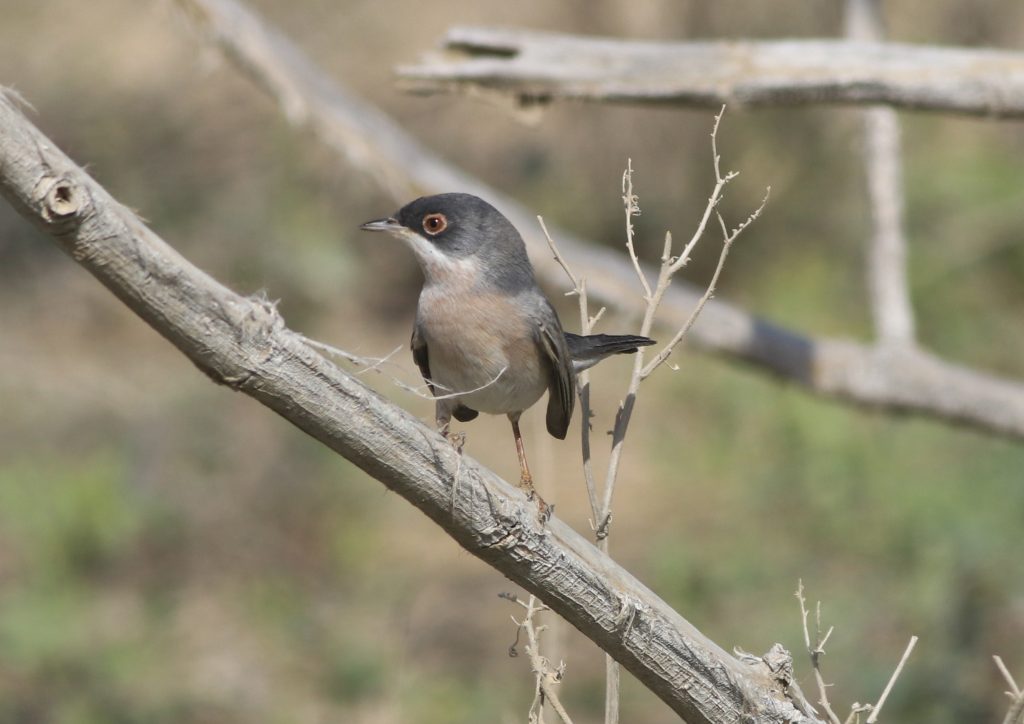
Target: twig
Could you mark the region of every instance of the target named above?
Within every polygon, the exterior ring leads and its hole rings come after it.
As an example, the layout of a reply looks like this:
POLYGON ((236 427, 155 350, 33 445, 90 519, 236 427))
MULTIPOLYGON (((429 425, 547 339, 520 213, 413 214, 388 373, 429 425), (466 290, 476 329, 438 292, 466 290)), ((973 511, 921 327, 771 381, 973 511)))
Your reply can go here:
POLYGON ((356 366, 365 367, 359 374, 371 371, 380 372, 380 368, 390 361, 392 357, 403 349, 401 345, 382 357, 371 357, 358 355, 328 344, 317 341, 303 335, 302 340, 308 345, 331 356, 338 357, 356 366))
POLYGON ((648 303, 651 298, 651 291, 648 280, 641 267, 639 259, 634 247, 634 229, 632 218, 641 214, 637 196, 633 192, 631 159, 627 159, 627 167, 622 176, 622 188, 626 227, 626 244, 628 253, 644 293, 643 298, 648 303))
MULTIPOLYGON (((767 193, 763 202, 744 222, 729 233, 723 220, 719 217, 724 236, 724 243, 714 275, 706 290, 689 316, 670 341, 649 364, 645 365, 645 350, 641 347, 635 355, 631 379, 624 399, 619 408, 612 434, 613 439, 604 489, 600 527, 607 527, 611 513, 611 503, 619 468, 625 438, 640 384, 667 358, 688 332, 707 301, 712 296, 731 244, 760 214, 767 202, 767 193)), ((717 134, 725 109, 724 105, 715 117, 711 133, 711 140, 715 185, 695 232, 678 257, 672 257, 672 237, 667 233, 656 285, 647 302, 639 334, 646 336, 650 334, 657 311, 671 285, 674 276, 688 261, 693 250, 703 235, 710 217, 720 202, 725 185, 737 175, 733 171, 722 175, 717 144, 717 134)), ((630 199, 625 199, 626 205, 632 203, 630 199)), ((627 174, 631 174, 631 169, 627 168, 627 174)), ((631 179, 628 187, 632 189, 631 179)), ((637 263, 634 253, 633 260, 637 263)))
POLYGON ((1022 692, 1000 656, 994 655, 993 657, 995 664, 1009 686, 1009 691, 1007 692, 1013 699, 1021 696, 1022 692))
POLYGON ((889 680, 878 701, 874 706, 866 721, 866 724, 875 724, 882 708, 895 683, 918 640, 918 636, 912 636, 897 666, 889 680))
POLYGON ((798 587, 795 595, 799 602, 801 613, 805 645, 807 651, 810 658, 819 694, 819 702, 832 724, 840 724, 840 720, 833 710, 829 701, 827 693, 827 687, 820 669, 820 658, 825 652, 825 646, 834 629, 831 626, 823 638, 821 634, 821 606, 819 601, 816 608, 816 632, 815 643, 812 647, 808 623, 808 615, 802 579, 798 581, 798 587))
POLYGON ((572 724, 571 719, 557 696, 556 687, 564 679, 565 665, 562 661, 558 667, 552 667, 549 660, 540 653, 540 634, 547 626, 537 626, 534 621, 535 616, 541 612, 551 610, 546 606, 538 603, 532 594, 525 603, 513 593, 502 593, 500 597, 513 602, 524 608, 526 613, 521 622, 512 617, 517 626, 516 641, 508 648, 511 656, 517 656, 516 648, 520 632, 525 632, 527 636, 526 651, 530 659, 532 670, 535 676, 535 695, 528 713, 528 721, 532 724, 544 724, 543 710, 545 703, 549 703, 561 720, 566 724, 572 724))
MULTIPOLYGON (((703 237, 712 214, 716 215, 723 234, 723 248, 710 283, 683 325, 650 364, 644 365, 644 348, 637 349, 625 398, 619 407, 612 432, 612 446, 603 487, 598 491, 591 461, 590 433, 589 376, 585 371, 579 377, 579 390, 583 419, 581 443, 582 447, 584 474, 593 517, 591 522, 600 550, 608 552, 613 499, 625 439, 640 383, 665 361, 689 330, 714 291, 732 243, 761 213, 767 202, 767 194, 761 204, 747 219, 730 231, 717 208, 725 185, 737 175, 733 171, 722 175, 717 144, 717 134, 725 107, 714 117, 711 138, 715 186, 695 231, 678 256, 672 256, 672 235, 666 234, 656 286, 652 292, 636 251, 633 218, 640 213, 638 198, 634 191, 632 163, 628 161, 622 177, 622 198, 625 217, 626 248, 634 270, 642 288, 645 308, 640 334, 649 335, 659 306, 670 286, 674 275, 686 265, 696 245, 703 237)), ((582 333, 588 334, 600 313, 590 318, 584 279, 576 276, 555 243, 542 219, 538 218, 547 242, 556 261, 565 272, 574 288, 567 294, 578 296, 582 333)), ((620 676, 617 662, 608 657, 606 661, 606 693, 605 724, 617 724, 620 676)))
POLYGON ((771 192, 769 186, 761 203, 755 211, 743 222, 731 231, 726 228, 724 221, 719 214, 718 218, 723 232, 723 245, 715 271, 705 291, 687 319, 672 338, 641 372, 641 379, 645 379, 659 366, 664 363, 690 330, 707 303, 713 296, 727 257, 736 238, 755 220, 760 216, 767 204, 771 192))
MULTIPOLYGON (((703 237, 712 213, 716 214, 725 186, 739 174, 731 171, 723 175, 720 166, 720 156, 717 145, 717 136, 721 120, 725 111, 724 105, 715 117, 711 133, 711 143, 715 184, 696 230, 677 257, 672 257, 671 236, 667 235, 662 257, 657 286, 644 321, 645 330, 641 334, 648 334, 655 312, 669 289, 673 276, 687 264, 696 245, 703 237)), ((704 307, 713 295, 719 277, 732 244, 739 235, 761 214, 767 203, 770 192, 770 186, 759 207, 743 222, 730 232, 719 213, 718 217, 723 233, 723 247, 711 281, 686 319, 672 338, 646 367, 640 366, 640 380, 645 379, 668 358, 692 327, 704 307)))
POLYGON ((1022 724, 1024 721, 1024 695, 1022 695, 1012 704, 1003 721, 1003 724, 1022 724))
MULTIPOLYGON (((496 383, 507 371, 507 366, 500 369, 493 379, 474 389, 462 391, 454 390, 434 380, 429 380, 427 384, 419 386, 412 386, 395 377, 391 377, 392 383, 401 389, 417 396, 431 401, 451 399, 480 391, 496 383), (439 395, 429 392, 429 385, 433 385, 437 389, 445 390, 446 394, 439 395)), ((404 348, 399 347, 383 357, 367 357, 356 355, 336 347, 301 336, 302 341, 308 345, 332 356, 339 357, 355 365, 365 367, 358 374, 370 371, 380 372, 380 368, 390 361, 393 356, 404 348)))
MULTIPOLYGON (((590 437, 592 429, 591 420, 593 415, 590 403, 590 381, 589 370, 585 369, 578 374, 577 384, 581 415, 581 442, 584 478, 592 513, 592 527, 597 530, 600 513, 596 480, 593 469, 590 437)), ((568 294, 578 296, 581 335, 591 334, 593 326, 604 311, 603 306, 593 318, 589 314, 589 305, 586 286, 586 280, 575 275, 567 261, 561 253, 546 226, 542 217, 537 218, 554 258, 564 271, 574 287, 568 294)))
MULTIPOLYGON (((600 507, 596 478, 593 469, 591 439, 593 414, 590 402, 590 370, 584 369, 578 374, 577 385, 581 415, 581 446, 584 478, 591 509, 591 525, 600 549, 607 553, 608 547, 607 534, 611 516, 600 507)), ((574 294, 578 297, 581 334, 586 335, 591 333, 595 324, 606 310, 603 306, 594 316, 590 316, 585 278, 576 276, 556 245, 542 218, 538 215, 538 220, 555 259, 574 285, 569 294, 574 294)), ((619 694, 620 676, 618 663, 606 654, 605 724, 617 724, 619 716, 619 694)), ((629 191, 631 195, 632 189, 630 180, 629 191)), ((638 274, 643 278, 642 272, 638 269, 638 274)), ((627 213, 627 227, 630 217, 627 213)), ((623 183, 625 189, 626 183, 625 177, 623 183)))
POLYGON ((847 717, 842 724, 853 724, 860 721, 860 714, 870 712, 873 708, 871 704, 862 704, 855 702, 851 705, 851 710, 847 717))
POLYGON ((1019 687, 1002 660, 1000 656, 996 655, 993 658, 997 667, 1003 676, 1009 687, 1009 691, 1005 692, 1011 697, 1011 704, 1003 720, 1003 724, 1024 724, 1024 693, 1019 687))

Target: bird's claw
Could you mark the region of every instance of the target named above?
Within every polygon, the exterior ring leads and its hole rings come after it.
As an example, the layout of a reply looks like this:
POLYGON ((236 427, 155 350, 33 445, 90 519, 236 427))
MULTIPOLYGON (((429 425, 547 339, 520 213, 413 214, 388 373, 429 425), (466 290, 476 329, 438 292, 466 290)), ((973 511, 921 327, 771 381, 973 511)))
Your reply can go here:
POLYGON ((448 441, 461 456, 466 439, 466 435, 465 432, 449 432, 445 431, 445 436, 448 441))
POLYGON ((532 478, 528 473, 524 472, 521 476, 520 481, 520 487, 526 492, 528 500, 532 501, 536 500, 538 507, 538 521, 543 524, 550 520, 554 510, 554 505, 549 505, 537 492, 534 486, 532 478))

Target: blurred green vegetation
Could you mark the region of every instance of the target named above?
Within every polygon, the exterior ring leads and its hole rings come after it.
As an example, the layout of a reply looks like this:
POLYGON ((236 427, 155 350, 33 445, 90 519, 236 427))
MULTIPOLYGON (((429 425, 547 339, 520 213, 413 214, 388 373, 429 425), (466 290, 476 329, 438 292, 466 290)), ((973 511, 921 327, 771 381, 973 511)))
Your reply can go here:
MULTIPOLYGON (((254 403, 215 386, 4 205, 0 205, 0 509, 0 722, 522 722, 532 694, 527 662, 507 657, 513 609, 495 596, 511 584, 461 550, 405 503, 254 403)), ((837 406, 741 367, 684 352, 679 373, 659 372, 642 392, 616 503, 614 556, 720 644, 760 652, 779 640, 794 652, 804 689, 810 686, 793 592, 800 578, 835 630, 823 666, 837 708, 876 698, 912 633, 922 638, 885 710, 890 721, 935 723, 997 720, 1006 704, 990 655, 998 653, 1024 679, 1024 581, 1019 542, 1024 519, 1024 446, 928 421, 837 406)), ((290 129, 266 99, 203 49, 165 3, 0 0, 0 83, 14 85, 35 106, 38 125, 185 255, 241 292, 266 291, 301 332, 355 352, 381 355, 406 344, 419 273, 404 249, 357 233, 358 223, 395 207, 369 181, 290 129)), ((619 176, 631 156, 644 213, 637 222, 643 254, 656 255, 664 229, 687 233, 711 186, 707 112, 572 105, 549 108, 533 127, 469 98, 410 98, 395 91, 390 69, 433 47, 448 25, 484 22, 642 38, 827 36, 838 32, 839 6, 785 1, 760 10, 748 2, 627 4, 619 0, 554 5, 531 0, 500 8, 454 0, 433 3, 429 12, 402 1, 292 4, 262 0, 257 6, 343 81, 384 107, 436 150, 565 226, 609 245, 622 245, 619 176)), ((771 183, 772 204, 731 255, 721 295, 808 333, 867 338, 862 256, 868 223, 860 162, 859 117, 849 109, 729 111, 719 140, 725 166, 741 171, 724 209, 744 216, 771 183)), ((1018 124, 903 114, 913 291, 922 342, 953 360, 1007 375, 1022 376, 1024 279, 1024 138, 1018 124)), ((1024 5, 1006 0, 941 2, 887 6, 892 37, 908 41, 1019 47, 1024 41, 1024 5)), ((571 524, 587 530, 586 498, 571 443, 550 441, 534 413, 525 421, 540 486, 571 524)), ((554 624, 545 646, 569 665, 563 699, 579 722, 601 721, 603 660, 576 631, 554 624)), ((467 427, 469 451, 508 477, 517 467, 505 423, 482 419, 467 427)), ((617 359, 595 371, 598 440, 622 392, 626 365, 617 359)), ((627 721, 673 721, 672 713, 627 675, 622 704, 627 721)), ((429 420, 430 404, 400 391, 384 376, 366 377, 384 393, 429 420)), ((687 273, 705 280, 717 256, 709 246, 687 273)), ((413 365, 400 354, 406 380, 416 380, 413 365)), ((612 319, 607 331, 626 330, 631 320, 612 319)))

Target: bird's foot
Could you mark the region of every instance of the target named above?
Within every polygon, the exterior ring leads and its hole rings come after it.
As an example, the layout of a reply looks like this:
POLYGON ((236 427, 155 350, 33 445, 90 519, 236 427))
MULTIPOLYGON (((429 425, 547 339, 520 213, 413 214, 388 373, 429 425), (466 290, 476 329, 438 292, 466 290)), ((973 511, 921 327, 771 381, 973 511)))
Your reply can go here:
POLYGON ((538 522, 543 525, 547 523, 553 515, 555 506, 552 504, 547 504, 538 494, 536 498, 538 502, 538 522))
POLYGON ((465 432, 451 432, 446 430, 444 433, 445 437, 455 450, 461 455, 466 440, 466 436, 465 432))
POLYGON ((554 511, 554 505, 550 505, 543 500, 536 490, 533 483, 532 477, 528 471, 522 471, 519 483, 520 487, 527 493, 528 500, 536 500, 538 505, 538 521, 542 524, 546 523, 551 517, 554 511))

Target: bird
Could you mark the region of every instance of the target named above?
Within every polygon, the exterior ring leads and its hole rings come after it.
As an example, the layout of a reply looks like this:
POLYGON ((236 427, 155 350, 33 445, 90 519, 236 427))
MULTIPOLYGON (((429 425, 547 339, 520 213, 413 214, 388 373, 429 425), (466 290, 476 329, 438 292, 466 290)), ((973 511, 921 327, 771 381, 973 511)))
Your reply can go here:
POLYGON ((538 285, 520 233, 508 219, 487 201, 468 193, 446 193, 416 198, 389 217, 369 221, 359 226, 362 230, 387 233, 405 242, 419 262, 423 277, 411 339, 412 356, 435 400, 435 419, 440 433, 450 439, 451 418, 467 423, 482 413, 506 415, 511 423, 520 469, 520 485, 531 499, 537 497, 542 513, 550 509, 536 491, 526 458, 519 422, 522 413, 548 392, 545 427, 554 438, 565 439, 574 408, 577 373, 613 354, 636 352, 639 347, 654 344, 654 340, 639 335, 578 335, 564 331, 556 311, 538 285))

